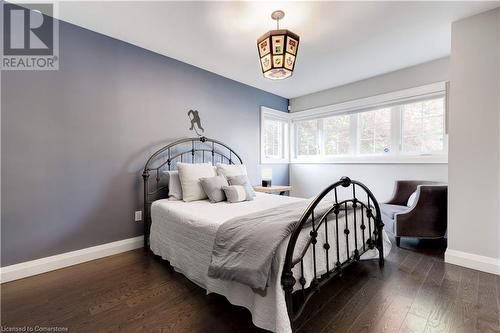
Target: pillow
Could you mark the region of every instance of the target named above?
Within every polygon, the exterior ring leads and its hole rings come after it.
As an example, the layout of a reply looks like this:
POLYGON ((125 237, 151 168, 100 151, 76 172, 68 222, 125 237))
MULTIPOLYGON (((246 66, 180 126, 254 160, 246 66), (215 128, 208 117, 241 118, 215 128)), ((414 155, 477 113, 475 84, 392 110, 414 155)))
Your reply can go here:
POLYGON ((247 175, 241 175, 237 176, 231 176, 227 177, 229 185, 237 185, 244 186, 248 196, 252 198, 256 196, 254 191, 251 185, 247 175))
POLYGON ((253 197, 249 197, 247 192, 244 186, 240 185, 232 185, 228 186, 225 186, 222 188, 227 198, 227 202, 233 203, 253 200, 253 197))
POLYGON ((214 203, 225 201, 226 197, 222 188, 225 186, 229 186, 227 179, 223 176, 214 176, 216 177, 204 178, 200 179, 201 186, 211 202, 214 203))
POLYGON ((169 200, 182 200, 183 197, 181 184, 180 181, 179 174, 177 170, 173 171, 166 171, 165 170, 164 175, 166 175, 166 180, 168 188, 168 194, 169 200))
POLYGON ((219 163, 217 163, 216 166, 218 175, 222 175, 226 177, 232 176, 247 175, 247 171, 245 165, 241 164, 242 165, 231 165, 219 163))
POLYGON ((182 199, 187 202, 205 199, 208 198, 200 183, 200 178, 211 177, 216 176, 216 173, 212 165, 208 164, 192 164, 179 162, 176 164, 178 171, 183 195, 182 199))
POLYGON ((417 191, 416 191, 412 193, 409 198, 407 202, 407 206, 409 207, 413 206, 414 203, 417 195, 417 191))

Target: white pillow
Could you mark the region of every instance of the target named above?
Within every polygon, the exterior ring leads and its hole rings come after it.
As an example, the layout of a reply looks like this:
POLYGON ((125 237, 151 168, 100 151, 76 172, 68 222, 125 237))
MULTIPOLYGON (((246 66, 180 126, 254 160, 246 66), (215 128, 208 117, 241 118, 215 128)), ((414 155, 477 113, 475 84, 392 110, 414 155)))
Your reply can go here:
POLYGON ((242 164, 238 165, 231 165, 227 164, 217 163, 216 166, 218 175, 222 175, 226 177, 234 176, 247 175, 247 171, 245 165, 242 164))
POLYGON ((182 188, 181 185, 178 170, 173 170, 175 171, 165 171, 164 173, 166 176, 167 181, 168 191, 169 200, 182 200, 183 198, 182 188))
POLYGON ((407 202, 407 206, 409 207, 413 206, 414 203, 417 195, 417 191, 416 191, 412 193, 409 198, 407 202))
POLYGON ((200 178, 204 178, 213 177, 217 175, 213 166, 207 163, 203 164, 195 164, 183 163, 179 162, 176 164, 178 169, 182 192, 182 199, 186 202, 206 199, 207 196, 203 189, 201 185, 200 178))

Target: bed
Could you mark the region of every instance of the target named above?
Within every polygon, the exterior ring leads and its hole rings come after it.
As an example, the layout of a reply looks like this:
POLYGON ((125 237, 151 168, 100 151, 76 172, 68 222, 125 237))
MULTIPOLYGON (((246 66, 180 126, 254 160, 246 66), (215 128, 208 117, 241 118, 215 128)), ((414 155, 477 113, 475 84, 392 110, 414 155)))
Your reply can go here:
POLYGON ((258 193, 253 201, 246 201, 235 204, 226 202, 211 203, 207 200, 187 202, 166 199, 167 186, 162 183, 162 170, 175 168, 175 161, 205 162, 234 164, 243 162, 238 154, 221 142, 203 137, 179 140, 160 149, 150 157, 143 171, 145 212, 145 246, 155 254, 168 261, 174 269, 210 293, 215 293, 225 296, 232 304, 246 307, 251 313, 253 322, 256 326, 275 332, 290 332, 311 296, 336 275, 341 274, 343 269, 354 262, 365 259, 378 259, 381 266, 391 246, 382 224, 378 204, 372 193, 362 184, 345 177, 322 191, 316 198, 306 199, 258 193), (270 272, 265 290, 258 290, 240 282, 210 277, 207 273, 211 263, 218 230, 227 222, 291 208, 295 207, 298 211, 293 229, 277 247, 273 254, 270 272), (340 189, 349 196, 341 200, 340 189))

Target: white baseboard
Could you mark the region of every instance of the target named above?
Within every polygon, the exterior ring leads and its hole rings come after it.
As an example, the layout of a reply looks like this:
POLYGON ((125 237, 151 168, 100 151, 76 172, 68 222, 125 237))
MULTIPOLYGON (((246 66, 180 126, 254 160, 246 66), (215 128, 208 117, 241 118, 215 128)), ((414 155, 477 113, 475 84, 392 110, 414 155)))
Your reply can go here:
POLYGON ((86 262, 112 255, 128 251, 143 247, 143 235, 138 237, 126 239, 74 251, 52 256, 30 261, 3 267, 0 270, 0 283, 3 283, 31 276, 86 262))
POLYGON ((460 251, 449 249, 447 249, 445 253, 445 262, 481 271, 498 275, 500 275, 500 259, 478 255, 460 251))

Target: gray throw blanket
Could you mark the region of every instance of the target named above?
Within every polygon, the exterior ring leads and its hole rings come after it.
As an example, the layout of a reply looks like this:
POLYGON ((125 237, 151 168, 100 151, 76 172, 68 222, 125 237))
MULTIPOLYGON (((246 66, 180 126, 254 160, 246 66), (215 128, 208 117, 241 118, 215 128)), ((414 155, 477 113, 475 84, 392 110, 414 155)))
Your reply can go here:
MULTIPOLYGON (((298 223, 301 216, 311 201, 305 201, 297 203, 287 204, 267 210, 228 220, 220 226, 216 234, 208 276, 225 280, 236 281, 249 286, 254 289, 264 291, 266 288, 270 273, 273 258, 278 247, 292 232, 298 223)), ((320 218, 331 205, 324 204, 315 208, 315 218, 320 218)))

